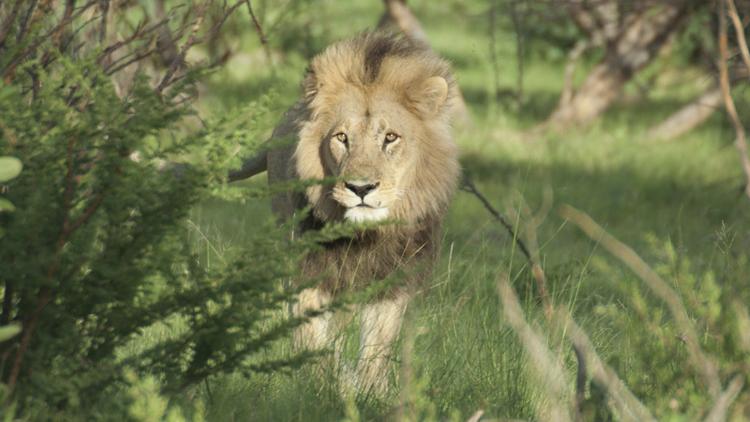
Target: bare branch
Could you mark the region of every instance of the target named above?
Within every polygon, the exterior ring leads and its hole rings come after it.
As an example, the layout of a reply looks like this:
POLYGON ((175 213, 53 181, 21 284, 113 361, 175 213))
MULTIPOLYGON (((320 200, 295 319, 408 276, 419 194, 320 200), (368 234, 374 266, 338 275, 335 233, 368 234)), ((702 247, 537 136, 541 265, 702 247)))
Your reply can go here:
POLYGON ((748 70, 750 70, 750 52, 749 52, 744 32, 745 30, 744 26, 740 18, 735 5, 734 0, 727 0, 728 12, 734 26, 738 44, 742 58, 748 70))
POLYGON ((718 85, 712 85, 697 98, 686 105, 660 123, 649 130, 647 136, 649 139, 660 140, 667 140, 675 138, 692 130, 704 122, 722 105, 723 99, 721 87, 718 85))
POLYGON ((574 91, 574 77, 577 64, 584 52, 590 48, 591 44, 585 39, 579 39, 568 54, 566 64, 564 69, 563 86, 558 105, 558 107, 564 107, 572 100, 574 91))
MULTIPOLYGON (((263 29, 253 10, 250 0, 245 0, 246 5, 255 29, 267 60, 268 64, 271 66, 273 65, 271 52, 267 37, 263 30, 263 29)), ((273 66, 272 69, 273 72, 273 66)))
POLYGON ((704 422, 722 422, 727 420, 727 414, 730 408, 737 398, 744 385, 744 377, 741 373, 733 377, 726 389, 723 391, 714 404, 714 405, 704 422))
POLYGON ((476 187, 472 179, 468 175, 464 175, 464 177, 461 189, 472 194, 479 199, 485 208, 496 220, 500 222, 509 233, 523 254, 529 261, 533 261, 532 255, 524 243, 515 232, 513 227, 505 218, 505 217, 496 210, 487 199, 476 187))
MULTIPOLYGON (((406 4, 406 0, 384 0, 385 12, 382 16, 378 24, 378 28, 382 29, 394 26, 409 39, 416 44, 430 48, 429 40, 419 21, 414 15, 406 4)), ((452 113, 455 118, 457 123, 467 125, 471 123, 471 116, 462 93, 458 90, 452 113)))
POLYGON ((592 343, 584 331, 575 322, 567 311, 562 308, 557 308, 556 319, 563 328, 565 334, 573 344, 575 351, 583 356, 587 370, 594 382, 605 390, 612 399, 612 404, 622 420, 638 422, 656 420, 647 409, 634 395, 617 375, 598 355, 592 343))
POLYGON ((394 24, 410 39, 415 42, 427 46, 429 43, 427 36, 421 25, 406 4, 405 0, 384 0, 386 9, 386 13, 381 20, 379 27, 383 27, 390 23, 394 24))
MULTIPOLYGON (((541 266, 538 261, 538 251, 534 242, 534 251, 529 249, 523 241, 516 233, 512 225, 508 222, 504 216, 493 207, 487 199, 476 187, 472 180, 468 175, 464 175, 464 179, 462 184, 461 189, 472 194, 482 203, 485 208, 508 232, 527 260, 536 283, 545 312, 547 319, 551 318, 552 306, 546 287, 546 276, 541 266)), ((535 241, 535 230, 538 223, 537 218, 532 217, 528 224, 527 230, 530 230, 531 236, 535 241)))
POLYGON ((466 422, 479 422, 484 414, 484 410, 480 409, 481 410, 478 410, 468 418, 466 422))
POLYGON ((29 27, 33 13, 37 6, 38 0, 33 0, 28 3, 27 11, 21 18, 18 31, 16 35, 16 41, 18 42, 24 38, 29 27))
POLYGON ((162 92, 169 84, 177 71, 183 64, 188 51, 191 47, 199 41, 197 34, 203 21, 205 13, 208 7, 207 3, 198 6, 196 16, 193 22, 190 35, 187 40, 181 48, 178 55, 174 57, 163 77, 156 89, 158 92, 162 92))
POLYGON ((9 33, 12 28, 16 18, 21 5, 23 1, 21 0, 16 0, 11 9, 9 13, 4 20, 0 24, 0 48, 2 48, 9 33))
POLYGON ((561 216, 575 224, 591 239, 598 242, 609 252, 621 261, 640 277, 658 298, 665 302, 675 321, 676 326, 684 338, 691 363, 702 377, 703 381, 712 397, 717 398, 721 390, 720 379, 716 365, 702 350, 695 328, 678 294, 639 256, 632 249, 615 238, 607 232, 586 214, 568 205, 563 205, 559 211, 561 216))
POLYGON ((740 346, 743 351, 750 354, 750 315, 746 306, 739 301, 733 301, 732 306, 737 319, 737 332, 740 346))
POLYGON ((568 405, 570 397, 569 384, 561 364, 554 356, 550 350, 544 337, 538 333, 526 322, 519 302, 509 283, 507 274, 502 274, 498 284, 498 288, 503 307, 503 314, 508 325, 512 328, 519 338, 529 356, 536 375, 544 389, 548 400, 544 407, 537 410, 539 420, 569 421, 573 419, 568 405))
MULTIPOLYGON (((738 115, 735 104, 731 96, 731 90, 728 67, 729 54, 727 30, 727 10, 728 0, 723 0, 719 2, 719 31, 718 35, 719 43, 719 51, 720 55, 719 64, 720 84, 726 110, 735 129, 735 145, 740 156, 741 163, 746 179, 744 191, 746 195, 750 198, 750 159, 748 156, 746 137, 746 132, 738 115)), ((738 35, 738 41, 744 41, 744 37, 740 38, 738 35)), ((747 50, 746 43, 743 49, 747 50)))

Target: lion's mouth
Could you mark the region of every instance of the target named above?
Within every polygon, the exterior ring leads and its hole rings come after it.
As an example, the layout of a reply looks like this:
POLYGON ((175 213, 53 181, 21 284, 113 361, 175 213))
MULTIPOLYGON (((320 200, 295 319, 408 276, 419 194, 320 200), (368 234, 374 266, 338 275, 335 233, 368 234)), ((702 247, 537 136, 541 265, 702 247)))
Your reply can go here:
POLYGON ((389 214, 388 208, 373 207, 363 202, 353 207, 347 208, 343 217, 347 220, 355 223, 366 222, 372 222, 381 221, 387 218, 389 214))

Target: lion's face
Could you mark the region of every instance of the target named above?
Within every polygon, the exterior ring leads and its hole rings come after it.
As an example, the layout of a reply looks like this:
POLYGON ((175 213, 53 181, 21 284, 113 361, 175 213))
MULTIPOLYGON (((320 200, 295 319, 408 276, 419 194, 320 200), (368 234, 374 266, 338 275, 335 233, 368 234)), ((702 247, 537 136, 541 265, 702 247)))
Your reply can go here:
POLYGON ((449 119, 452 80, 445 63, 423 51, 393 40, 372 35, 330 47, 312 62, 311 71, 304 83, 308 115, 300 126, 298 143, 295 152, 295 173, 301 179, 333 178, 336 182, 307 187, 306 196, 316 216, 325 221, 345 219, 353 222, 377 221, 389 218, 406 222, 414 222, 442 215, 454 189, 458 173, 457 151, 450 134, 449 119))
POLYGON ((328 132, 322 144, 324 164, 331 175, 335 176, 338 180, 331 190, 331 196, 344 210, 344 219, 356 222, 381 220, 393 215, 389 212, 398 205, 399 200, 410 192, 414 169, 418 164, 420 147, 419 142, 423 137, 418 120, 397 102, 384 95, 364 99, 361 93, 353 92, 343 98, 337 107, 340 111, 338 118, 328 132))

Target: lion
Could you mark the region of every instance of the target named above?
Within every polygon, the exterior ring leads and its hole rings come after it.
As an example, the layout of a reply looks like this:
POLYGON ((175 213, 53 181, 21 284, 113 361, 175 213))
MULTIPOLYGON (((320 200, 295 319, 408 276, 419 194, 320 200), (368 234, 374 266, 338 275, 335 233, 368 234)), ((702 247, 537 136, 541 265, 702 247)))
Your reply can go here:
MULTIPOLYGON (((378 32, 366 32, 351 39, 335 43, 313 58, 302 84, 303 96, 286 114, 271 136, 271 140, 294 138, 293 142, 247 161, 243 170, 230 175, 230 181, 267 169, 270 184, 299 180, 336 180, 307 187, 304 192, 289 192, 272 198, 272 208, 278 216, 287 220, 306 207, 312 210, 297 231, 320 228, 331 222, 369 223, 393 220, 395 224, 371 224, 352 237, 327 242, 306 257, 303 264, 303 275, 322 279, 319 285, 302 291, 292 311, 297 315, 326 306, 341 292, 364 288, 393 274, 403 274, 404 280, 362 308, 359 356, 350 380, 358 390, 385 393, 388 387, 388 363, 393 342, 397 339, 408 302, 429 275, 438 255, 442 221, 456 188, 460 171, 457 148, 451 135, 450 117, 457 89, 449 64, 427 48, 395 35, 378 32)), ((324 348, 333 341, 332 315, 328 313, 310 320, 295 333, 295 344, 312 349, 324 348)))

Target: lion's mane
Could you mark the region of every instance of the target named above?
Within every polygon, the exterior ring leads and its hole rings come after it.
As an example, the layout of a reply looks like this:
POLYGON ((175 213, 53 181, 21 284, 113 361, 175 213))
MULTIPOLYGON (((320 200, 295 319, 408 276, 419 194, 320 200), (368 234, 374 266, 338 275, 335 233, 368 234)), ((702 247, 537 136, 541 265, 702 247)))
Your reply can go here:
MULTIPOLYGON (((399 270, 404 270, 411 285, 425 278, 425 271, 409 271, 409 267, 429 268, 438 251, 441 222, 455 190, 460 170, 450 128, 450 118, 457 91, 448 63, 440 58, 427 47, 410 42, 402 37, 375 32, 366 32, 352 39, 333 44, 313 59, 303 83, 303 97, 287 114, 274 134, 274 138, 296 137, 296 144, 271 150, 268 157, 269 181, 322 179, 330 176, 320 150, 321 142, 329 128, 322 123, 335 118, 337 96, 346 90, 357 89, 366 92, 389 90, 401 105, 419 119, 424 139, 419 139, 420 153, 416 162, 408 164, 413 168, 404 195, 392 211, 392 216, 403 223, 383 226, 348 239, 342 239, 325 245, 322 251, 311 254, 305 265, 305 275, 328 274, 324 287, 330 291, 376 279, 381 279, 399 270), (415 91, 427 78, 441 76, 448 84, 448 97, 438 110, 424 110, 419 97, 422 93, 415 91)), ((274 210, 286 218, 302 207, 311 206, 313 211, 303 229, 321 226, 327 222, 340 218, 339 207, 327 193, 325 184, 307 188, 304 194, 285 194, 274 199, 274 210)))

